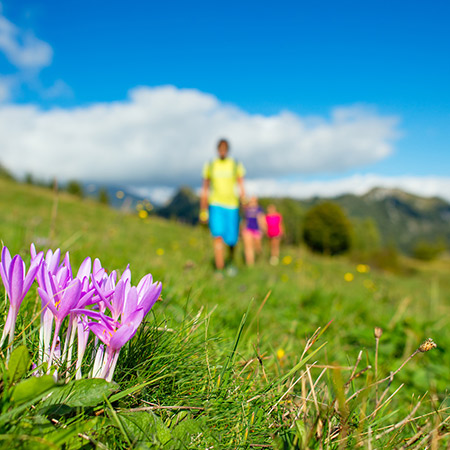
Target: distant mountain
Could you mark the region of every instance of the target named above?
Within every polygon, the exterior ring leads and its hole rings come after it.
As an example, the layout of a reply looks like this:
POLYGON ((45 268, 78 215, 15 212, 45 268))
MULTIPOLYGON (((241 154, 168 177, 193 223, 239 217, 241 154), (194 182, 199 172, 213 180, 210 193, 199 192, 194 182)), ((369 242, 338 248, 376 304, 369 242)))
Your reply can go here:
MULTIPOLYGON (((286 217, 286 226, 291 218, 290 229, 296 228, 300 231, 302 214, 315 204, 325 201, 331 201, 340 205, 350 219, 359 220, 370 218, 376 223, 383 244, 394 244, 403 252, 410 253, 419 242, 442 243, 448 248, 450 243, 450 204, 444 200, 436 197, 427 198, 407 193, 398 189, 375 188, 361 196, 350 194, 329 198, 316 197, 308 199, 297 200, 291 199, 272 199, 283 209, 283 213, 286 217)), ((189 187, 181 187, 166 205, 154 205, 153 213, 165 218, 178 220, 187 223, 194 224, 198 223, 199 205, 199 199, 196 193, 189 187)), ((109 186, 107 189, 111 206, 130 211, 136 211, 136 207, 147 200, 116 186, 109 186)), ((98 186, 93 192, 92 187, 88 195, 94 196, 98 194, 98 186)), ((262 199, 263 206, 273 200, 267 199, 262 199)), ((291 241, 295 243, 302 237, 298 236, 291 241)))
MULTIPOLYGON (((436 197, 426 198, 407 193, 398 189, 375 188, 361 196, 348 194, 328 199, 339 204, 350 218, 357 219, 372 218, 377 225, 384 243, 394 243, 403 251, 410 252, 418 242, 423 241, 434 243, 439 240, 444 241, 448 247, 450 240, 450 204, 442 199, 436 197)), ((305 209, 324 200, 322 197, 299 201, 305 209)))
POLYGON ((198 222, 199 212, 199 198, 191 188, 183 186, 179 189, 168 203, 167 205, 157 208, 155 212, 159 216, 170 219, 176 219, 185 223, 194 224, 198 222))

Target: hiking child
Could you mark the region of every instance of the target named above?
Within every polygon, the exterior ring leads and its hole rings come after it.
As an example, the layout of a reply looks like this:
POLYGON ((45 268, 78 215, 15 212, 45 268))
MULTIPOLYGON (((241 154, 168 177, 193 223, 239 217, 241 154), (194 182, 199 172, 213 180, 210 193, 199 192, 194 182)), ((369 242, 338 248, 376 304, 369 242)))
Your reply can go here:
POLYGON ((265 218, 263 209, 258 204, 258 199, 253 196, 249 200, 244 206, 244 214, 245 220, 242 232, 244 247, 245 261, 248 266, 253 266, 255 261, 255 256, 262 253, 262 231, 265 227, 265 218))
POLYGON ((267 213, 265 217, 266 221, 266 230, 270 243, 270 265, 277 265, 279 261, 280 244, 281 238, 284 233, 284 227, 282 221, 282 217, 274 204, 269 204, 267 208, 267 213))

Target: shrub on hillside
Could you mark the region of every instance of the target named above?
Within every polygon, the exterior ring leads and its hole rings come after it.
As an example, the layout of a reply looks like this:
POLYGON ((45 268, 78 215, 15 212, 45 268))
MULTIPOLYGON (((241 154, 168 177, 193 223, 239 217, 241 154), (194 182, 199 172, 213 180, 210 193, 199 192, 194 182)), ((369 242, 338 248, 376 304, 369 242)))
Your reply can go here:
POLYGON ((110 204, 110 200, 109 195, 107 189, 103 187, 103 188, 100 189, 98 193, 98 199, 99 203, 103 204, 108 205, 110 204))
POLYGON ((352 226, 352 253, 353 257, 360 260, 367 259, 372 254, 378 251, 381 246, 381 237, 379 229, 374 219, 370 218, 360 219, 356 218, 351 220, 352 226))
POLYGON ((66 188, 67 192, 73 195, 75 195, 81 198, 84 196, 83 188, 79 182, 75 180, 70 180, 67 184, 66 188))
POLYGON ((376 251, 371 254, 368 262, 372 266, 380 270, 396 273, 406 273, 406 267, 401 263, 401 259, 399 253, 397 249, 393 244, 390 244, 376 251))
POLYGON ((340 206, 331 202, 324 202, 313 207, 306 213, 304 221, 303 234, 304 241, 313 251, 326 254, 333 255, 345 252, 350 249, 352 229, 349 221, 340 206))
POLYGON ((445 251, 446 247, 445 242, 441 241, 435 242, 431 242, 424 240, 420 240, 415 246, 413 250, 413 256, 417 259, 424 261, 430 261, 436 259, 441 254, 445 251))

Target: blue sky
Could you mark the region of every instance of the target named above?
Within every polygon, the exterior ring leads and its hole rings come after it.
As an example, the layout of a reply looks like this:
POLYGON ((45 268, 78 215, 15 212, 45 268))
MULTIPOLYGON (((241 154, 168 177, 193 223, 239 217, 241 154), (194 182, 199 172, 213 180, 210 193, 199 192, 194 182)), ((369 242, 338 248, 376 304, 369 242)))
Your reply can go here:
POLYGON ((179 183, 197 184, 203 161, 213 156, 215 140, 225 135, 231 140, 233 152, 246 163, 250 188, 268 194, 334 194, 343 190, 359 192, 376 184, 402 187, 413 192, 450 198, 450 34, 449 29, 450 3, 442 0, 427 4, 418 1, 376 2, 280 2, 264 5, 259 2, 227 2, 218 6, 212 2, 138 2, 5 0, 1 2, 0 51, 0 161, 16 173, 34 172, 36 176, 70 178, 134 184, 141 187, 169 188, 179 183))

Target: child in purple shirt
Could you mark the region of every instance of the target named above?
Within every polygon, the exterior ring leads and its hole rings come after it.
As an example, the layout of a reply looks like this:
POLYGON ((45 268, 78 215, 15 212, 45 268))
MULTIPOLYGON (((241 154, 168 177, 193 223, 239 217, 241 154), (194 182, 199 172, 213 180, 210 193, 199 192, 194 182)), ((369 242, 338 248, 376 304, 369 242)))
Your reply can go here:
POLYGON ((255 261, 255 253, 260 254, 262 250, 261 240, 262 242, 262 233, 261 229, 265 221, 263 209, 258 205, 258 201, 256 197, 251 197, 247 204, 244 206, 245 221, 243 231, 242 231, 244 246, 245 259, 248 266, 252 266, 255 261))

